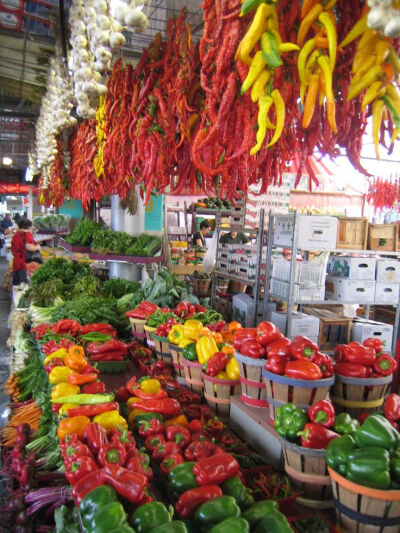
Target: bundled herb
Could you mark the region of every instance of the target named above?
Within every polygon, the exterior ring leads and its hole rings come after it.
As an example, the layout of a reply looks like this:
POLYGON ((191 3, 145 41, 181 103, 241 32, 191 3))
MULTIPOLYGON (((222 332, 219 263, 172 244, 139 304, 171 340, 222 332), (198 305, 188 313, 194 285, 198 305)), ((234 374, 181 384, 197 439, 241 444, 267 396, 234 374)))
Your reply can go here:
POLYGON ((134 237, 124 232, 114 231, 110 229, 99 229, 95 231, 91 245, 91 250, 96 253, 105 254, 126 254, 126 250, 134 243, 134 237))
POLYGON ((129 293, 129 294, 137 292, 141 289, 140 283, 123 279, 116 278, 112 278, 104 283, 101 291, 103 296, 108 297, 113 297, 118 299, 129 293))
POLYGON ((161 248, 162 242, 160 238, 156 236, 152 236, 148 234, 144 233, 136 238, 134 243, 125 251, 126 255, 129 255, 145 257, 153 257, 161 248))
POLYGON ((93 239, 93 234, 101 228, 101 226, 99 223, 95 222, 88 218, 84 218, 79 222, 70 235, 65 238, 66 242, 72 245, 90 246, 93 239))

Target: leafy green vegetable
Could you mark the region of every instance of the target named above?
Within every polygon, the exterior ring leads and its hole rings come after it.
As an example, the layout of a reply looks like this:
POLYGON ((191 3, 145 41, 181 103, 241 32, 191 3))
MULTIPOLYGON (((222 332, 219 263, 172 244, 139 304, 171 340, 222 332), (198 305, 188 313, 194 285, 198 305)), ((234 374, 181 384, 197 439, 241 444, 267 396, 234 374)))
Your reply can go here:
POLYGON ((170 273, 166 268, 162 268, 157 274, 154 280, 148 279, 142 283, 142 287, 144 299, 149 301, 161 307, 168 307, 172 308, 182 301, 189 301, 193 303, 199 303, 198 299, 192 293, 192 287, 187 283, 178 280, 176 276, 170 273))
POLYGON ((136 292, 127 294, 118 299, 117 303, 117 307, 120 313, 123 314, 129 310, 135 309, 140 303, 140 302, 144 300, 143 292, 141 288, 136 292))
POLYGON ((54 511, 55 527, 55 533, 80 533, 80 529, 78 519, 78 514, 76 506, 67 507, 66 505, 62 505, 54 511))
POLYGON ((133 245, 129 247, 126 251, 126 255, 131 255, 145 257, 153 257, 157 251, 161 249, 162 242, 160 238, 156 236, 152 236, 148 234, 144 233, 137 237, 133 245))
POLYGON ((68 259, 60 258, 54 258, 47 261, 31 275, 31 285, 34 287, 51 280, 61 280, 65 285, 66 290, 68 290, 74 286, 81 278, 90 274, 90 270, 88 265, 81 263, 74 262, 68 259))
POLYGON ((72 245, 90 246, 93 239, 94 233, 101 228, 100 223, 95 222, 88 218, 83 218, 77 225, 74 229, 70 235, 65 238, 65 241, 72 245))
POLYGON ((123 279, 116 278, 112 278, 104 283, 102 289, 102 294, 106 297, 112 296, 118 299, 125 295, 129 293, 134 293, 141 289, 140 283, 123 279))
POLYGON ((126 250, 134 243, 134 237, 124 232, 114 231, 110 229, 99 229, 94 232, 91 248, 93 252, 103 254, 126 254, 126 250))
POLYGON ((27 301, 31 304, 40 307, 46 307, 53 306, 58 297, 63 298, 65 286, 61 279, 52 279, 54 280, 45 281, 39 285, 35 285, 29 288, 26 294, 27 301))
POLYGON ((81 296, 94 297, 99 296, 101 291, 101 283, 100 279, 90 274, 82 277, 74 286, 71 294, 74 299, 81 296))

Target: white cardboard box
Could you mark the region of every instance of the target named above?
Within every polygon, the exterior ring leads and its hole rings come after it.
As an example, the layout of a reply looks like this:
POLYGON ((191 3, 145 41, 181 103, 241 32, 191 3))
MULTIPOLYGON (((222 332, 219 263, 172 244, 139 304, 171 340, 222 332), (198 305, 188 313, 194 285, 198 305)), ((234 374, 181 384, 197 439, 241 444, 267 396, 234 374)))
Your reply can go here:
MULTIPOLYGON (((238 294, 233 296, 232 301, 232 320, 235 320, 241 323, 243 327, 254 327, 252 322, 254 313, 254 301, 248 294, 238 294)), ((257 323, 262 322, 263 306, 263 301, 259 301, 257 312, 257 323)), ((267 303, 267 311, 266 320, 270 320, 271 312, 276 310, 276 303, 267 303)))
POLYGON ((378 259, 376 265, 376 281, 382 283, 400 283, 400 261, 393 260, 389 259, 378 259))
POLYGON ((386 352, 391 352, 392 348, 393 332, 393 326, 388 324, 373 321, 360 318, 357 318, 353 323, 351 336, 353 341, 361 343, 368 338, 378 338, 382 341, 384 350, 386 352))
POLYGON ((376 258, 368 257, 370 258, 365 258, 341 256, 331 255, 328 260, 327 271, 330 275, 344 278, 360 280, 375 280, 376 258))
MULTIPOLYGON (((336 217, 324 216, 313 216, 299 215, 297 227, 298 237, 298 247, 303 249, 326 250, 336 249, 338 220, 336 217)), ((293 231, 294 215, 279 215, 275 219, 276 223, 274 235, 274 244, 290 247, 292 246, 292 237, 293 231)))
MULTIPOLYGON (((320 322, 318 318, 314 316, 299 312, 293 312, 292 315, 291 330, 286 334, 289 339, 299 335, 305 336, 311 339, 318 339, 319 333, 320 322)), ((286 313, 276 312, 271 312, 271 322, 275 324, 284 334, 286 329, 287 315, 286 313)))
POLYGON ((375 299, 375 281, 367 280, 355 280, 333 276, 327 276, 326 281, 326 289, 325 296, 327 300, 336 300, 351 303, 373 303, 375 299))
POLYGON ((376 282, 375 297, 375 302, 389 303, 395 305, 397 305, 399 301, 399 291, 400 285, 392 283, 384 283, 376 282))

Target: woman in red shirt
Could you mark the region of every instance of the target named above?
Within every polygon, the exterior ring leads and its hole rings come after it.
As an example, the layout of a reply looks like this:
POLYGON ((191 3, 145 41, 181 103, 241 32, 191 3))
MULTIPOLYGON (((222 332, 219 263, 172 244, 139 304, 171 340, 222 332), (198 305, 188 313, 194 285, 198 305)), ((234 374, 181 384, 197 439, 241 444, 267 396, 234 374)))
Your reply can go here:
POLYGON ((30 229, 32 226, 32 222, 26 218, 22 218, 18 223, 19 230, 13 237, 11 243, 11 249, 13 256, 13 285, 18 285, 22 283, 28 283, 26 264, 26 250, 33 252, 38 251, 41 249, 40 245, 36 244, 30 229))

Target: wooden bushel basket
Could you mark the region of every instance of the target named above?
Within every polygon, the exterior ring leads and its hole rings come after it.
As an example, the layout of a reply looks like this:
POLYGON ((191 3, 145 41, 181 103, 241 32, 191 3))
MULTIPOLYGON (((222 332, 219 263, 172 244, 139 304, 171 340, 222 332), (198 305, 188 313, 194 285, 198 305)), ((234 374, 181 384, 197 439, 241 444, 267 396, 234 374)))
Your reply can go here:
POLYGON ((266 359, 256 359, 242 355, 235 351, 235 357, 239 364, 240 376, 239 378, 241 386, 241 400, 245 403, 254 407, 268 407, 268 403, 266 397, 266 386, 262 374, 262 370, 266 362, 266 359))
POLYGON ((183 380, 185 379, 185 374, 184 367, 182 363, 183 358, 182 355, 182 351, 183 349, 178 347, 178 346, 173 344, 169 344, 169 349, 171 354, 172 360, 172 364, 175 370, 177 376, 183 380))
POLYGON ((331 479, 333 495, 333 501, 339 525, 345 533, 400 533, 400 491, 396 490, 379 490, 359 485, 348 480, 329 467, 328 468, 331 479))
POLYGON ((302 408, 306 410, 313 404, 321 400, 326 399, 330 388, 334 382, 334 376, 318 380, 304 380, 289 378, 285 376, 281 376, 267 371, 263 368, 262 372, 266 388, 267 401, 269 405, 270 417, 271 422, 274 421, 276 409, 281 406, 289 402, 294 404, 298 407, 302 408))
POLYGON ((201 378, 202 370, 203 366, 199 363, 193 362, 183 357, 181 359, 181 364, 183 364, 184 371, 184 375, 186 382, 188 386, 192 391, 202 393, 204 385, 201 378))
POLYGON ((334 383, 331 393, 331 399, 335 406, 336 412, 347 412, 353 416, 357 416, 361 411, 372 412, 381 407, 384 401, 385 394, 387 393, 393 378, 392 375, 375 378, 356 378, 343 376, 336 374, 334 383))
POLYGON ((144 330, 146 337, 147 344, 150 348, 154 348, 155 346, 155 344, 153 338, 153 334, 156 330, 157 328, 149 326, 145 324, 144 326, 144 330))
POLYGON ((300 446, 285 439, 281 438, 280 439, 285 460, 285 470, 290 479, 291 483, 295 488, 303 493, 301 498, 297 500, 306 506, 324 508, 332 506, 332 495, 331 480, 328 472, 325 458, 326 454, 326 449, 313 449, 300 446))
POLYGON ((138 339, 138 340, 142 340, 146 339, 146 334, 144 329, 145 323, 146 325, 146 320, 142 319, 129 318, 132 328, 132 335, 138 339))
POLYGON ((217 416, 224 419, 229 419, 231 396, 238 394, 240 390, 240 380, 224 380, 209 376, 203 373, 201 374, 204 384, 204 396, 209 407, 214 410, 217 416))
POLYGON ((158 336, 153 332, 152 335, 152 339, 154 343, 156 354, 158 360, 162 360, 170 365, 172 362, 172 357, 169 342, 167 338, 158 336))

